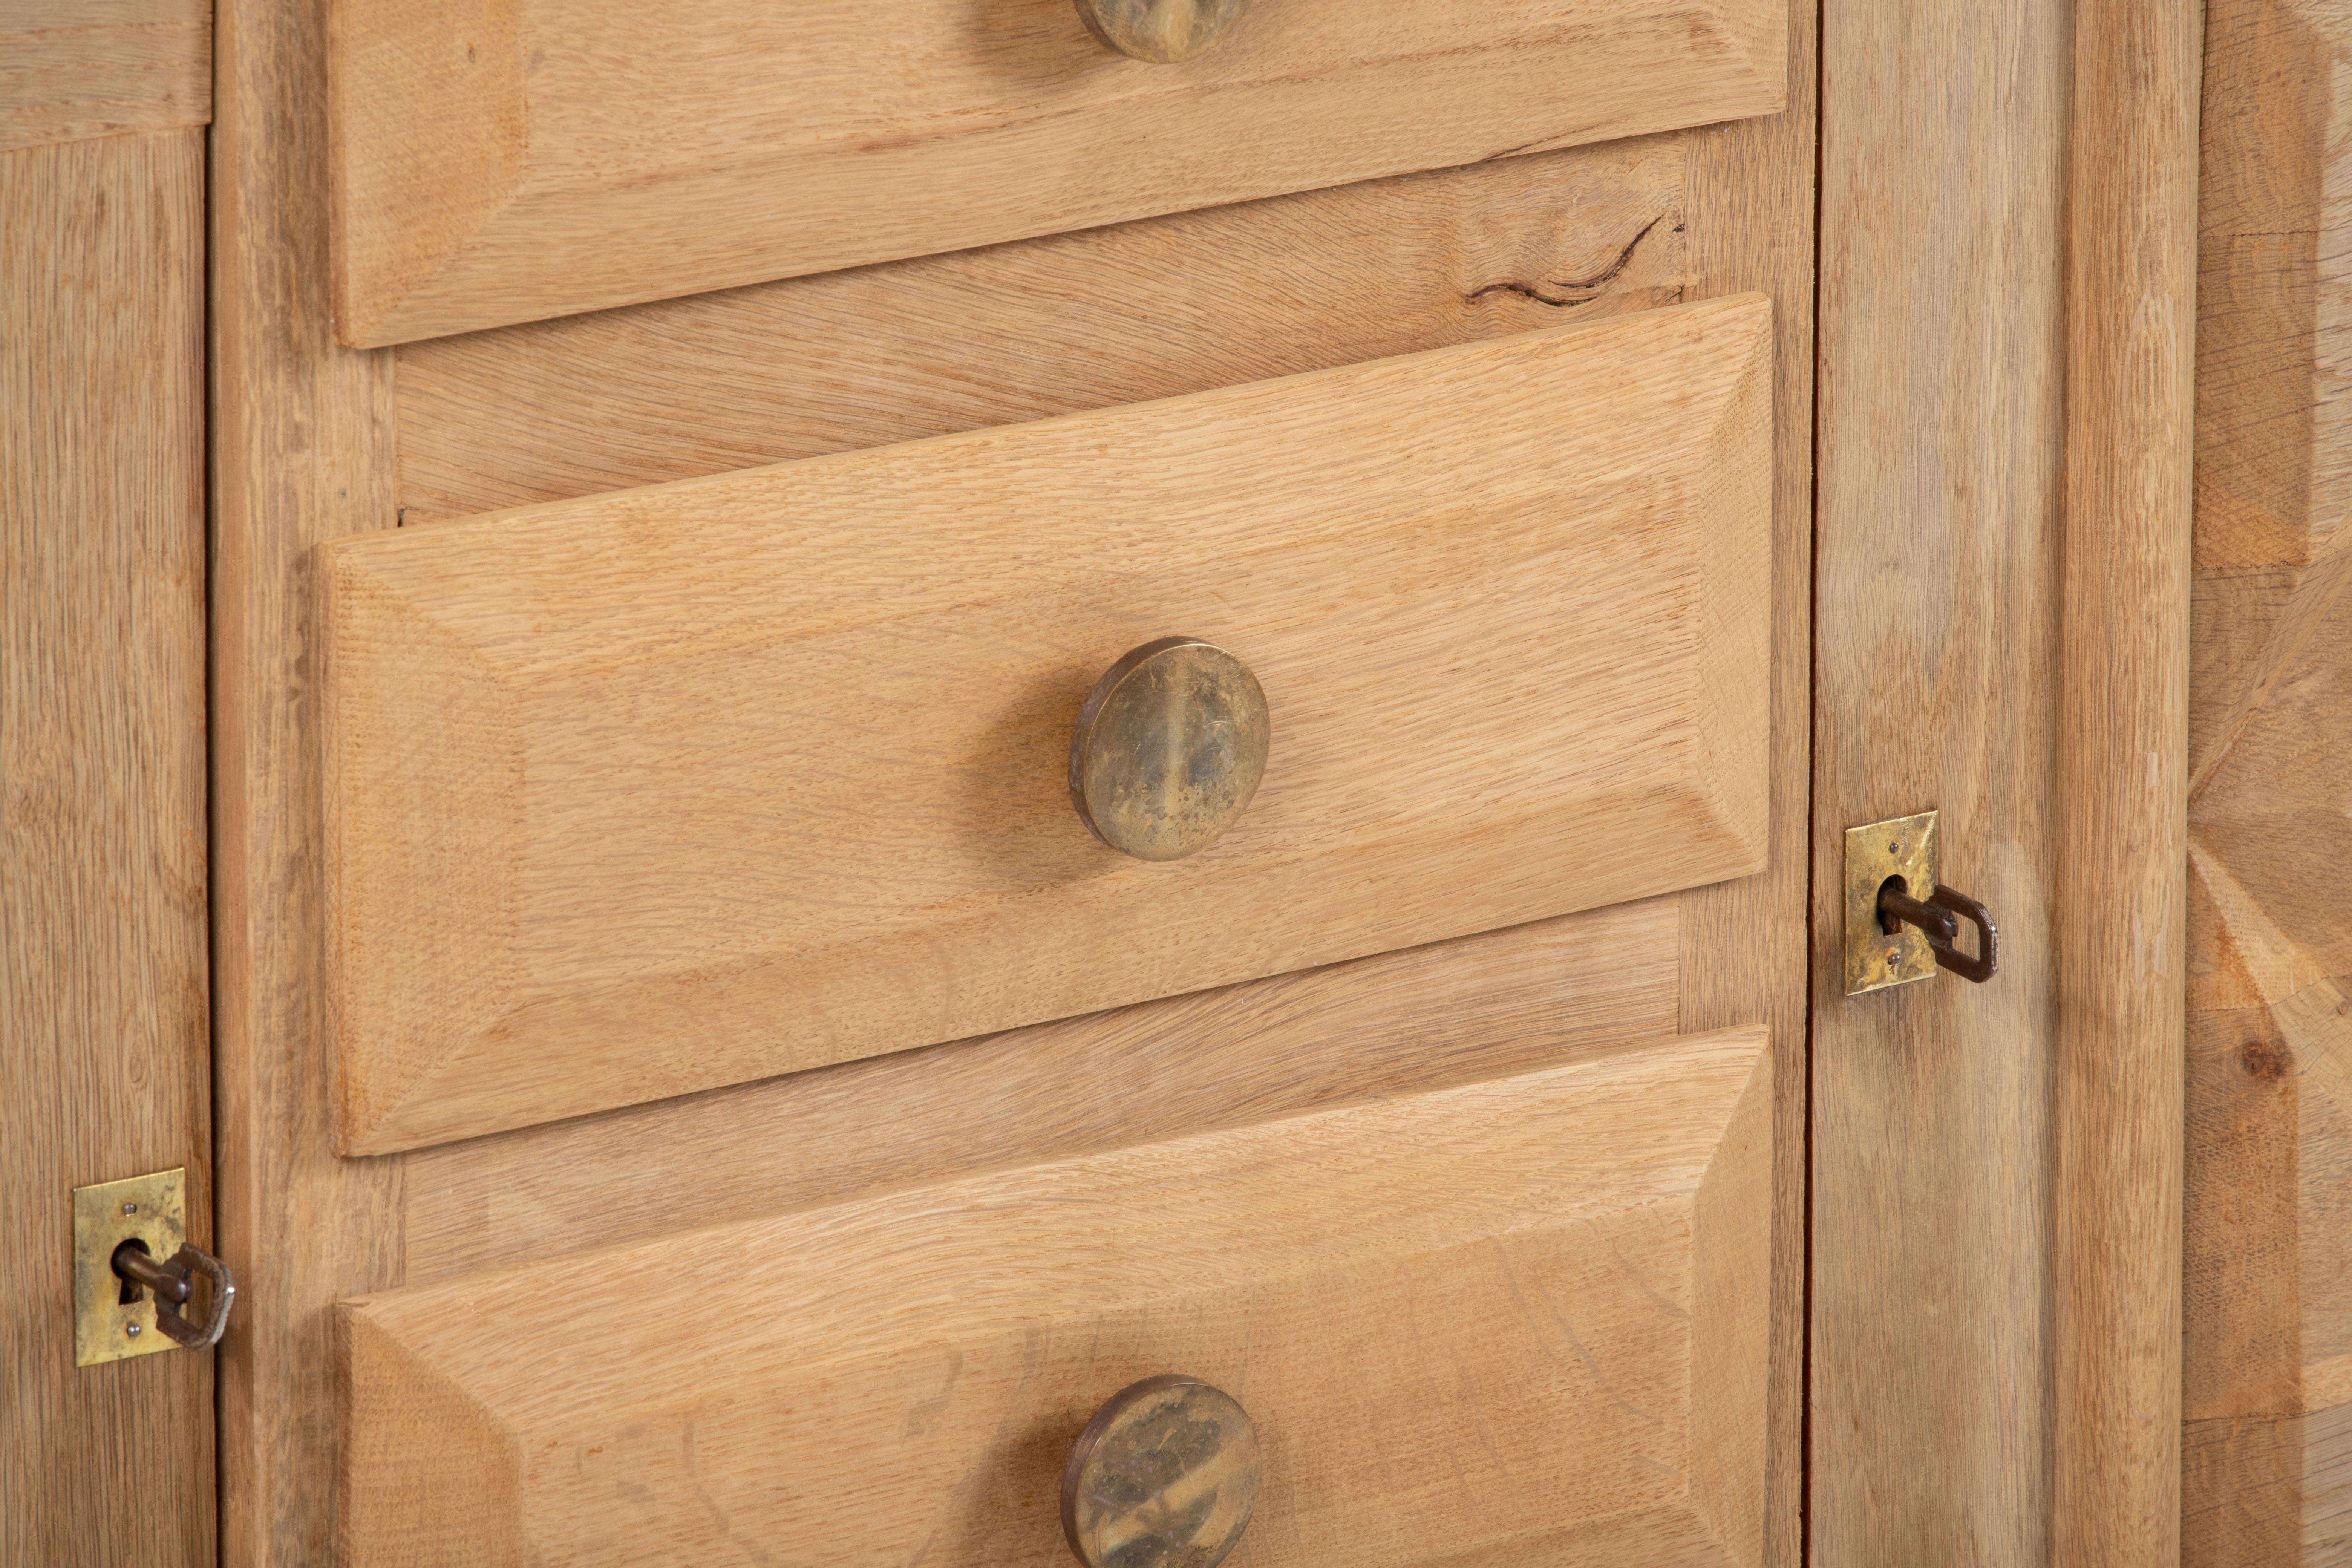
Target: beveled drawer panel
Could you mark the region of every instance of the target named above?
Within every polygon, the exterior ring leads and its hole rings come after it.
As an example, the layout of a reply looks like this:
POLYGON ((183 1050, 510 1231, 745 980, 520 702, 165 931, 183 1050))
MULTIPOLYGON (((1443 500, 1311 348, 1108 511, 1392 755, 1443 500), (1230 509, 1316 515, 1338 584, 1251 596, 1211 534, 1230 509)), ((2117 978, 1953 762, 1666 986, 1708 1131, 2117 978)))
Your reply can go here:
POLYGON ((1207 1379, 1246 1406, 1263 1450, 1263 1480, 1241 1558, 1262 1568, 1759 1563, 1761 1553, 1771 1173, 1767 1033, 1751 1028, 1641 1045, 1525 1075, 960 1179, 344 1303, 341 1544, 348 1565, 607 1565, 757 1560, 837 1564, 1066 1563, 1055 1503, 1065 1457, 1094 1407, 1135 1379, 1172 1372, 1207 1379))
POLYGON ((323 552, 330 989, 349 1151, 395 1150, 1111 1006, 1749 874, 1762 864, 1769 640, 1769 304, 1745 296, 1190 396, 339 542, 323 552), (1066 782, 1072 724, 1092 682, 1126 648, 1171 632, 1211 638, 1244 658, 1263 683, 1274 732, 1263 785, 1224 839, 1191 859, 1148 865, 1106 849, 1076 817, 1066 782))
POLYGON ((1174 66, 1123 59, 1092 37, 1067 0, 797 0, 782 6, 740 0, 337 0, 331 49, 337 326, 346 343, 379 345, 1779 110, 1786 99, 1786 0, 1507 0, 1483 5, 1408 0, 1262 0, 1206 55, 1174 66))

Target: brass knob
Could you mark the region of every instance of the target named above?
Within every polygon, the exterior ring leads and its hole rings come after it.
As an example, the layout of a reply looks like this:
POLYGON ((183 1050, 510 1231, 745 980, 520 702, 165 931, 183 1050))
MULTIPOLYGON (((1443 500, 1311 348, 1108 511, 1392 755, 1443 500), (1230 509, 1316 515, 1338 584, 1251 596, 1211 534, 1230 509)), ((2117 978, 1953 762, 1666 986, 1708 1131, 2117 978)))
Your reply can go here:
POLYGON ((1150 63, 1175 63, 1192 58, 1211 47, 1240 19, 1249 0, 1074 0, 1079 15, 1089 30, 1108 47, 1123 55, 1150 63))
POLYGON ((1234 1550, 1249 1523, 1262 1479, 1262 1458, 1252 1420, 1234 1398, 1195 1377, 1166 1373, 1143 1380, 1118 1393, 1097 1411, 1073 1448, 1063 1477, 1062 1516, 1066 1537, 1077 1559, 1091 1568, 1213 1568, 1234 1550))
POLYGON ((1230 653, 1196 638, 1174 637, 1145 644, 1122 656, 1098 680, 1079 712, 1070 752, 1069 785, 1078 816, 1104 844, 1141 859, 1165 862, 1194 854, 1214 843, 1247 806, 1263 775, 1270 743, 1270 719, 1263 691, 1251 671, 1230 653))

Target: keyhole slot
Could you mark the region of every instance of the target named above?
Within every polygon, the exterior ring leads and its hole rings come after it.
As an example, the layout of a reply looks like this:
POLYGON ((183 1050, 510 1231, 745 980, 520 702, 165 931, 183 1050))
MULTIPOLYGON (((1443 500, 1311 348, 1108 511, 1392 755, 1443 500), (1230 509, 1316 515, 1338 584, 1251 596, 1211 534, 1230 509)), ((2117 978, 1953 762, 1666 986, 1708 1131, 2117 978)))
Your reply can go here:
MULTIPOLYGON (((118 1268, 117 1273, 121 1282, 117 1303, 126 1306, 136 1304, 143 1299, 143 1289, 138 1282, 118 1268)), ((152 1250, 142 1239, 133 1237, 123 1242, 116 1248, 114 1256, 119 1258, 125 1250, 134 1249, 142 1256, 152 1257, 152 1250)))
POLYGON ((1887 877, 1877 890, 1874 905, 1879 928, 1884 934, 1890 936, 1899 935, 1903 928, 1903 922, 1887 911, 1885 903, 1886 896, 1890 891, 1909 897, 1907 883, 1903 876, 1897 874, 1887 877))

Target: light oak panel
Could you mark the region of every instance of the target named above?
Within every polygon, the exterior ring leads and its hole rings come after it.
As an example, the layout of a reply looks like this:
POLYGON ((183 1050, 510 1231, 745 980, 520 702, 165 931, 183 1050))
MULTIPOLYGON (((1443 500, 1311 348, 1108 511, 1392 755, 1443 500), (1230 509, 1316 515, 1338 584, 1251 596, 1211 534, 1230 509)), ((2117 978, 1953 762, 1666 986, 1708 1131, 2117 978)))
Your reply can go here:
POLYGON ((1250 1408, 1266 1451, 1266 1482, 1246 1547, 1253 1563, 1755 1563, 1760 1552, 1771 1119, 1767 1035, 1751 1028, 1613 1053, 1553 1069, 1067 1160, 1042 1162, 593 1254, 572 1262, 613 1312, 596 1331, 516 1343, 517 1293, 539 1300, 546 1275, 485 1275, 351 1301, 341 1311, 350 1400, 339 1536, 346 1563, 621 1563, 739 1556, 746 1541, 777 1540, 829 1563, 1060 1561, 1055 1485, 1067 1446, 1099 1400, 1142 1374, 1181 1368, 1223 1386, 1250 1408))
POLYGON ((222 1561, 244 1568, 312 1568, 332 1553, 331 1481, 338 1393, 332 1343, 332 1302, 399 1281, 397 1162, 341 1161, 332 1152, 331 1061, 320 1026, 318 707, 310 552, 317 542, 393 513, 390 356, 347 353, 332 339, 324 223, 327 168, 321 119, 326 8, 311 0, 218 0, 218 112, 210 144, 212 442, 211 726, 217 1221, 224 1256, 241 1262, 237 1326, 217 1353, 222 1561))
POLYGON ((1834 4, 1824 10, 1812 898, 1813 1157, 1809 1549, 1815 1568, 2045 1563, 2052 1542, 2050 1365, 2052 1043, 2058 1018, 2050 949, 2063 416, 2066 120, 2072 65, 2067 11, 2033 3, 1834 4), (1945 881, 1988 902, 2000 921, 2002 972, 1983 987, 1946 977, 1857 998, 1843 994, 1843 832, 1848 827, 1931 808, 1941 810, 1945 881))
POLYGON ((0 1314, 0 1560, 50 1568, 188 1568, 214 1562, 213 1356, 175 1352, 87 1368, 74 1366, 70 1194, 75 1186, 185 1165, 191 1239, 212 1243, 205 889, 202 137, 188 132, 0 151, 0 791, 5 790, 0 866, 0 1245, 9 1276, 0 1314))
POLYGON ((349 1149, 412 1146, 1183 991, 1747 874, 1759 863, 1768 663, 1769 310, 1751 297, 1160 403, 810 461, 336 545, 324 559, 331 961, 349 1149), (1111 657, 1180 623, 1236 649, 1267 685, 1277 757, 1247 816, 1217 847, 1174 868, 1119 862, 1074 826, 1062 783, 1070 715, 1111 657))
POLYGON ((2188 898, 2187 815, 2200 0, 2080 0, 2074 9, 2067 203, 2065 481, 2055 795, 2057 851, 2052 919, 2060 1014, 2054 1045, 2052 1560, 2057 1568, 2171 1568, 2180 1561, 2185 926, 2188 898))
POLYGON ((1795 1568, 1805 1560, 1800 1522, 1807 1450, 1803 1428, 1811 1281, 1806 1239, 1811 1193, 1806 1174, 1813 1083, 1809 1056, 1794 1043, 1808 1038, 1806 903, 1809 896, 1811 731, 1814 583, 1815 299, 1818 53, 1818 8, 1798 5, 1790 15, 1790 106, 1785 113, 1690 133, 1685 205, 1694 218, 1688 241, 1695 297, 1756 289, 1770 296, 1775 311, 1773 539, 1769 568, 1772 623, 1769 845, 1765 868, 1756 876, 1677 894, 1681 918, 1681 1029, 1688 1034, 1762 1022, 1776 1039, 1774 1271, 1770 1363, 1775 1369, 1768 1472, 1766 1562, 1795 1568))
POLYGON ((985 248, 404 345, 398 352, 399 514, 409 526, 509 507, 1174 395, 1678 302, 1694 282, 1685 183, 1691 137, 1671 134, 1542 153, 985 248))
POLYGON ((2352 1465, 2352 929, 2333 869, 2351 848, 2352 753, 2341 738, 2352 712, 2352 441, 2344 429, 2352 342, 2352 207, 2343 184, 2352 130, 2340 83, 2352 52, 2352 23, 2337 6, 2298 0, 2215 0, 2208 6, 2198 282, 2197 429, 2189 795, 2190 862, 2187 1204, 2184 1267, 2184 1563, 2201 1568, 2352 1561, 2345 1483, 2352 1465))
POLYGON ((1344 0, 1305 0, 1253 13, 1217 49, 1181 66, 1151 66, 1110 56, 1065 7, 1006 0, 919 0, 885 17, 851 0, 810 0, 787 11, 730 0, 660 0, 620 10, 588 0, 349 0, 336 9, 332 68, 338 331, 352 345, 380 345, 468 331, 1775 111, 1784 105, 1786 9, 1775 0, 1521 0, 1469 9, 1365 8, 1344 0))
POLYGON ((1556 1065, 1576 1055, 1677 1032, 1675 901, 1653 900, 1071 1019, 411 1153, 403 1194, 404 1281, 412 1285, 586 1248, 618 1244, 981 1168, 1111 1148, 1378 1095, 1556 1065))
POLYGON ((199 127, 210 120, 212 73, 212 10, 208 0, 0 0, 0 150, 82 139, 199 127))

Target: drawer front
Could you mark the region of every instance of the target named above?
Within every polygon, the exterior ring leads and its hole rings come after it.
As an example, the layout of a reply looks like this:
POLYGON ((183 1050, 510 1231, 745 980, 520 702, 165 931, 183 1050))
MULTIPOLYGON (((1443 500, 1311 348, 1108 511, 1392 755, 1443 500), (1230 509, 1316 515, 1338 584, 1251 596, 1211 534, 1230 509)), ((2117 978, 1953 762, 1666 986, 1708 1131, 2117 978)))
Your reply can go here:
POLYGON ((1065 1458, 1096 1406, 1138 1378, 1187 1373, 1224 1389, 1249 1412, 1264 1457, 1257 1510, 1235 1562, 1256 1565, 1756 1563, 1763 1495, 1770 1118, 1766 1034, 1750 1028, 1615 1050, 1523 1076, 948 1182, 346 1303, 341 1310, 347 1409, 341 1512, 344 1562, 366 1565, 752 1563, 772 1549, 800 1562, 851 1565, 1065 1563, 1056 1504, 1065 1458))
POLYGON ((325 552, 329 973, 348 1151, 394 1150, 1059 1017, 1746 875, 1762 863, 1768 719, 1769 305, 1749 296, 1172 400, 341 542, 325 552), (1095 679, 1127 648, 1171 633, 1212 638, 1254 670, 1271 710, 1272 749, 1256 797, 1219 843, 1186 860, 1146 864, 1097 843, 1072 809, 1067 766, 1074 721, 1095 679))
POLYGON ((330 958, 349 1149, 377 1152, 1030 1023, 1735 877, 1760 863, 1766 711, 1769 307, 1748 298, 1096 414, 339 542, 327 557, 330 958), (1095 842, 1070 806, 1066 763, 1073 721, 1094 679, 1125 649, 1171 632, 1210 637, 1239 654, 1264 684, 1275 736, 1259 794, 1222 842, 1174 865, 1132 862, 1095 842))
POLYGON ((337 327, 346 343, 373 346, 1559 147, 1776 111, 1786 100, 1785 0, 1261 0, 1213 48, 1184 64, 1149 64, 1117 56, 1090 35, 1068 0, 910 0, 888 11, 849 0, 756 5, 742 0, 338 0, 331 47, 337 327))

